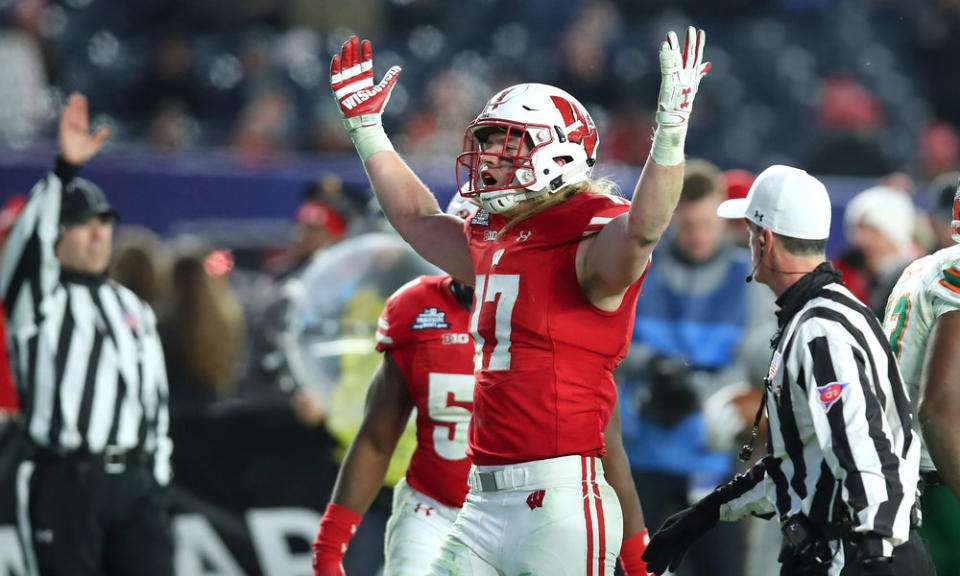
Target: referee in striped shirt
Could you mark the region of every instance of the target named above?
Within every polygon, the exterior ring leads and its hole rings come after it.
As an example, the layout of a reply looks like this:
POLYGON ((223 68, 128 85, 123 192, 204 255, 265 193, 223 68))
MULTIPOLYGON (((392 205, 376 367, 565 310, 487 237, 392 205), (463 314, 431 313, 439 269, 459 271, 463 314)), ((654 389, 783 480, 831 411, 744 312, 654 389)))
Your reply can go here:
MULTIPOLYGON (((669 518, 652 539, 645 555, 649 569, 659 574, 678 566, 687 547, 720 520, 736 520, 748 514, 780 519, 783 543, 780 555, 781 576, 810 575, 932 576, 936 573, 929 555, 915 528, 919 520, 915 507, 919 474, 920 440, 912 431, 909 401, 896 363, 876 317, 843 286, 840 276, 824 258, 830 226, 831 204, 824 185, 800 169, 773 165, 757 178, 746 199, 726 201, 718 210, 719 216, 747 219, 754 270, 749 278, 768 285, 777 296, 779 329, 771 343, 774 350, 764 393, 769 426, 768 455, 749 470, 691 507, 669 518)), ((745 460, 753 447, 745 447, 745 460)))
POLYGON ((173 545, 164 486, 169 482, 171 442, 168 436, 167 386, 163 355, 152 310, 133 293, 105 277, 111 253, 113 222, 116 215, 98 186, 75 176, 80 166, 98 152, 107 136, 106 128, 90 134, 86 98, 76 93, 70 97, 60 121, 57 167, 35 186, 4 248, 0 286, 9 321, 8 330, 13 370, 22 400, 22 424, 34 448, 17 472, 17 522, 28 575, 125 575, 172 576, 173 545))

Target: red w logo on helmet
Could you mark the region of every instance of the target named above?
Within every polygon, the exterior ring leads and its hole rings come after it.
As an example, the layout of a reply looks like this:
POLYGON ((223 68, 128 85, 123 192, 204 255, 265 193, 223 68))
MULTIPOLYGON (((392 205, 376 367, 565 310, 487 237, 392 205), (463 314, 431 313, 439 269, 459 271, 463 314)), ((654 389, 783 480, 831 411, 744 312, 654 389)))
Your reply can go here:
POLYGON ((566 129, 579 122, 579 126, 574 130, 566 134, 567 139, 572 142, 580 144, 584 147, 589 158, 593 158, 595 149, 597 144, 597 133, 591 117, 579 108, 573 105, 567 100, 558 96, 551 96, 551 100, 560 112, 564 120, 566 129))
POLYGON ((497 98, 493 102, 489 104, 489 108, 483 111, 483 113, 488 115, 498 108, 507 98, 510 93, 514 91, 514 87, 510 87, 500 92, 497 98))

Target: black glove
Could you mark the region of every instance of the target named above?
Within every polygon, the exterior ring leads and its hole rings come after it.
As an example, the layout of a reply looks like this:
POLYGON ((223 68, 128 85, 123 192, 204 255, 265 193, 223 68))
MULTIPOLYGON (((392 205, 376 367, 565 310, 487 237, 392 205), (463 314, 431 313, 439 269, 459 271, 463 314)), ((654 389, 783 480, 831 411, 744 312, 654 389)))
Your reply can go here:
POLYGON ((868 534, 860 538, 855 543, 857 550, 859 573, 863 576, 894 576, 895 572, 893 563, 891 557, 886 557, 882 555, 882 537, 872 534, 868 534))
POLYGON ((657 574, 662 574, 667 570, 676 571, 690 545, 713 527, 719 520, 719 511, 722 501, 719 490, 712 493, 694 505, 667 518, 650 541, 642 558, 647 564, 648 571, 657 574))

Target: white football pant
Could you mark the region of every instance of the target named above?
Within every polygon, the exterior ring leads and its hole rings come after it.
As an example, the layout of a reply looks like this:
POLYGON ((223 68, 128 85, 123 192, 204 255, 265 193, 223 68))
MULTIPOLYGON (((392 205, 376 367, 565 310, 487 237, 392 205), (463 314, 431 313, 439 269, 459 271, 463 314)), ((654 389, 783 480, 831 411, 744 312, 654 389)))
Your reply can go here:
POLYGON ((472 467, 468 481, 471 488, 463 507, 430 571, 431 576, 612 576, 622 541, 623 524, 622 513, 615 491, 605 480, 599 457, 565 456, 557 458, 510 465, 472 467))
POLYGON ((385 535, 385 564, 383 576, 422 576, 427 573, 432 561, 437 555, 461 508, 447 506, 409 486, 402 478, 394 488, 392 512, 386 526, 385 535))

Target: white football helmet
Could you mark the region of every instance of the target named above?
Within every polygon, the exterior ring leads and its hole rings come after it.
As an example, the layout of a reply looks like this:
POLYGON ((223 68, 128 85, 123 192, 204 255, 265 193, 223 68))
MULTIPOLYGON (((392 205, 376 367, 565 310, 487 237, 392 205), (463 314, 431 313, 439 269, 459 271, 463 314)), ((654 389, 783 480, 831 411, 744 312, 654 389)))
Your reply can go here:
POLYGON ((482 207, 489 212, 500 213, 512 209, 522 200, 535 197, 547 192, 554 193, 562 188, 588 179, 595 163, 599 139, 596 127, 586 110, 571 94, 552 86, 541 84, 520 84, 505 89, 490 99, 476 120, 469 125, 465 133, 463 150, 457 159, 457 176, 461 194, 466 197, 479 196, 482 207), (507 185, 484 185, 483 173, 491 157, 512 162, 512 173, 507 185), (506 143, 501 150, 481 150, 481 146, 492 132, 506 133, 508 142, 511 135, 522 134, 527 150, 508 153, 506 143))

